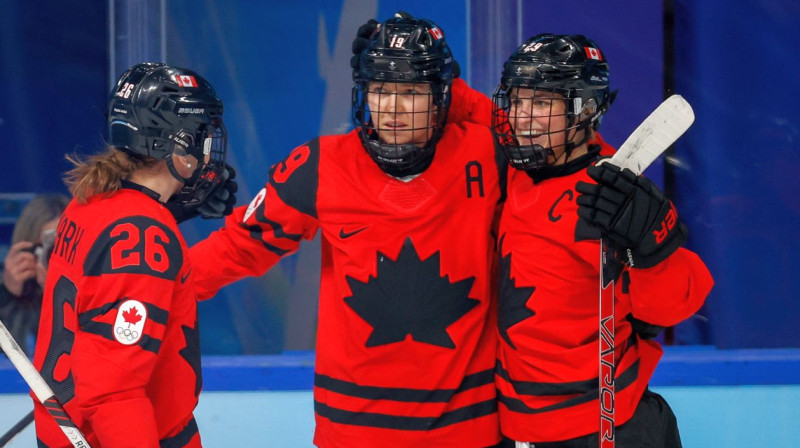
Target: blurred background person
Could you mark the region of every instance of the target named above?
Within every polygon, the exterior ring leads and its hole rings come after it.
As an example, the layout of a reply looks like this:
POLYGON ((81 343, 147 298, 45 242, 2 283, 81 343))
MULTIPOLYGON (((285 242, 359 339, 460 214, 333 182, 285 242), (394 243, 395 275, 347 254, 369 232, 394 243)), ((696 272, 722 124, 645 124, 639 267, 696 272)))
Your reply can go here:
POLYGON ((69 200, 64 194, 41 194, 34 197, 23 209, 14 227, 9 251, 4 260, 2 269, 3 273, 0 285, 0 319, 28 356, 32 355, 39 320, 43 289, 47 269, 47 265, 58 221, 69 200))

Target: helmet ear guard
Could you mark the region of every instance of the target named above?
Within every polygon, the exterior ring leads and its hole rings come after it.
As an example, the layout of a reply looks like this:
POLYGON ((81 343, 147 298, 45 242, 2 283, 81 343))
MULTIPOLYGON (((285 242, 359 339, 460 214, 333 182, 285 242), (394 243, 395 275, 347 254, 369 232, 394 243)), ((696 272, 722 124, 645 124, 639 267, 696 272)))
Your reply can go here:
POLYGON ((590 98, 584 102, 582 98, 576 97, 574 100, 574 104, 573 108, 576 112, 576 116, 580 117, 586 115, 590 116, 595 114, 598 109, 598 106, 595 98, 590 98))
POLYGON ((109 134, 112 145, 118 148, 123 147, 134 146, 139 143, 134 143, 139 137, 138 132, 137 134, 138 128, 126 121, 118 120, 114 120, 109 123, 109 134))
POLYGON ((594 115, 592 118, 592 120, 595 132, 599 127, 601 122, 605 114, 608 110, 615 100, 618 92, 618 90, 615 90, 608 93, 607 99, 594 115))

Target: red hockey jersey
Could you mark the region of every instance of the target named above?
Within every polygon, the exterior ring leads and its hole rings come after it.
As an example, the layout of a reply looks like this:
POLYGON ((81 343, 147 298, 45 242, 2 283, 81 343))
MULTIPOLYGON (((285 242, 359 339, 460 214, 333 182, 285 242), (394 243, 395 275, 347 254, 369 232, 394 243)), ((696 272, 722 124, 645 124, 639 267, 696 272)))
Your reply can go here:
POLYGON ((438 145, 431 167, 407 183, 391 177, 380 170, 363 148, 356 132, 319 138, 297 148, 271 169, 268 183, 247 207, 239 207, 227 219, 225 227, 190 249, 200 298, 214 294, 221 286, 248 275, 261 275, 282 257, 295 252, 302 239, 312 239, 318 230, 321 234, 322 253, 314 394, 316 419, 314 443, 323 448, 350 448, 388 446, 396 448, 439 447, 482 448, 499 442, 494 377, 496 342, 493 266, 501 171, 488 129, 482 125, 449 125, 438 145))
MULTIPOLYGON (((598 305, 599 233, 578 219, 575 186, 578 181, 593 182, 583 169, 575 173, 534 183, 525 172, 510 169, 507 198, 501 219, 500 252, 499 332, 501 336, 497 380, 502 431, 506 436, 519 441, 542 442, 564 440, 596 432, 599 428, 598 389, 598 305)), ((629 314, 652 325, 671 326, 688 317, 700 308, 713 283, 709 272, 697 255, 687 249, 680 249, 664 261, 651 269, 627 269, 616 285, 615 319, 616 329, 616 424, 621 425, 630 419, 663 351, 657 343, 639 338, 626 318, 629 314)), ((614 150, 597 140, 603 146, 601 154, 610 154, 614 150)))
MULTIPOLYGON (((97 447, 175 447, 195 448, 202 446, 193 415, 201 385, 197 304, 190 277, 187 247, 170 212, 143 189, 124 188, 108 198, 97 196, 84 205, 72 201, 60 219, 48 273, 34 363, 91 445, 97 447)), ((37 437, 45 446, 51 448, 72 446, 39 401, 34 404, 37 437)))

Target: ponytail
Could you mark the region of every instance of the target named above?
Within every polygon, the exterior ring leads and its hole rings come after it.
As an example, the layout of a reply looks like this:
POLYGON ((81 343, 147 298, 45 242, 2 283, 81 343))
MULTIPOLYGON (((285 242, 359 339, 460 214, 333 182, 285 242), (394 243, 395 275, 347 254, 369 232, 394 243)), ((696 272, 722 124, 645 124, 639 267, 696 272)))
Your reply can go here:
POLYGON ((152 166, 159 162, 155 158, 144 158, 133 156, 108 145, 106 152, 89 156, 86 160, 75 154, 66 156, 67 160, 75 166, 64 174, 64 181, 73 197, 80 203, 85 203, 92 197, 98 194, 109 196, 120 189, 122 180, 128 178, 132 173, 140 168, 152 166))

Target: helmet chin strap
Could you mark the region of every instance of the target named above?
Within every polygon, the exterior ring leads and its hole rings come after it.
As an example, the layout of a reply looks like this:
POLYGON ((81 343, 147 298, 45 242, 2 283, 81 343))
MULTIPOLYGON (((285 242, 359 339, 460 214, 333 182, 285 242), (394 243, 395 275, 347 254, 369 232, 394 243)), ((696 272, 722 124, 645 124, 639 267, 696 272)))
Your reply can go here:
MULTIPOLYGON (((583 129, 584 134, 580 141, 574 142, 569 139, 569 133, 571 129, 565 129, 564 132, 565 141, 563 155, 565 160, 560 164, 547 164, 537 170, 526 170, 527 173, 536 181, 552 177, 557 177, 562 175, 571 169, 570 164, 570 157, 575 149, 585 144, 589 139, 589 133, 584 131, 588 128, 588 122, 583 122, 587 124, 580 124, 574 129, 576 133, 583 129)), ((541 148, 548 154, 556 156, 552 148, 541 148)))
POLYGON ((179 174, 176 168, 175 169, 173 158, 169 156, 166 161, 169 171, 174 178, 180 182, 185 185, 193 185, 197 178, 199 174, 200 170, 196 168, 193 173, 189 178, 185 178, 179 174))
POLYGON ((589 134, 588 129, 591 121, 584 121, 575 128, 576 135, 582 130, 584 131, 581 139, 577 142, 572 141, 569 138, 569 129, 565 129, 565 148, 564 152, 565 156, 564 163, 569 162, 570 157, 573 150, 585 144, 589 139, 589 134))
MULTIPOLYGON (((199 164, 192 172, 191 176, 187 178, 181 176, 175 167, 173 155, 183 156, 194 155, 189 149, 189 145, 193 144, 194 140, 192 135, 182 130, 177 132, 168 136, 173 145, 172 156, 166 158, 167 165, 171 175, 185 186, 192 186, 197 180, 201 171, 199 164)), ((187 163, 187 168, 192 168, 191 163, 187 163)))

